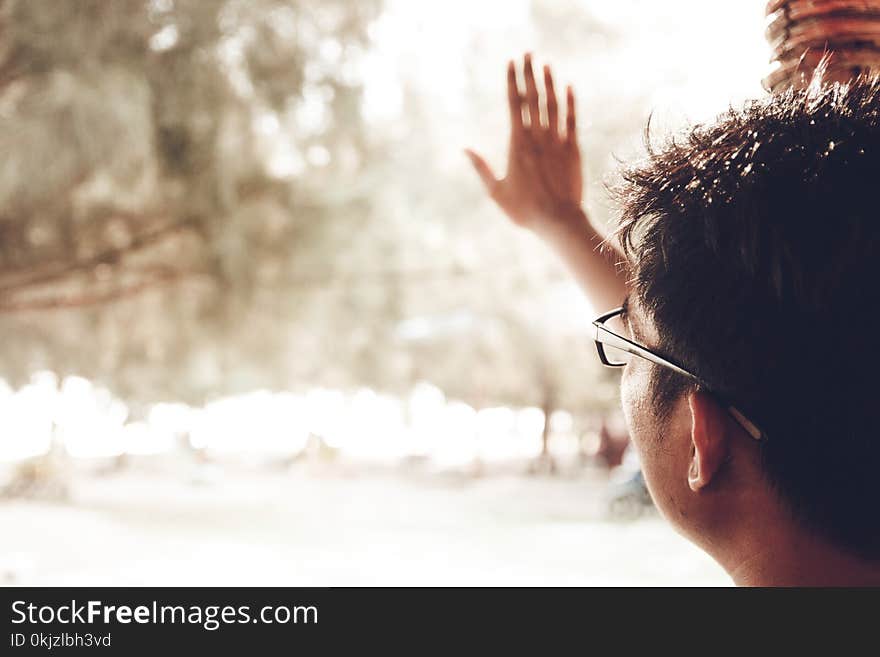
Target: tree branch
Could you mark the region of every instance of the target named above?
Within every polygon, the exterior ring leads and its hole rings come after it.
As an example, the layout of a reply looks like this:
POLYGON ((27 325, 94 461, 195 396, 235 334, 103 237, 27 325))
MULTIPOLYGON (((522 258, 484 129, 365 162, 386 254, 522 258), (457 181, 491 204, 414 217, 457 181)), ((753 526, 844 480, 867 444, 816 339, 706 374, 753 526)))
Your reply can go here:
MULTIPOLYGON (((24 279, 10 282, 0 283, 0 292, 13 292, 26 288, 56 282, 66 276, 81 272, 90 272, 100 265, 118 262, 122 258, 129 254, 142 250, 176 233, 193 227, 195 222, 191 219, 164 226, 156 230, 136 235, 128 246, 107 250, 81 260, 53 265, 57 268, 46 272, 22 272, 17 275, 26 277, 24 279)), ((10 272, 6 277, 16 277, 15 273, 10 272)))
POLYGON ((58 296, 42 299, 20 302, 0 301, 0 313, 57 310, 76 308, 109 303, 122 300, 131 297, 155 286, 177 282, 184 278, 205 275, 201 272, 169 270, 159 270, 150 278, 111 291, 71 296, 58 296))

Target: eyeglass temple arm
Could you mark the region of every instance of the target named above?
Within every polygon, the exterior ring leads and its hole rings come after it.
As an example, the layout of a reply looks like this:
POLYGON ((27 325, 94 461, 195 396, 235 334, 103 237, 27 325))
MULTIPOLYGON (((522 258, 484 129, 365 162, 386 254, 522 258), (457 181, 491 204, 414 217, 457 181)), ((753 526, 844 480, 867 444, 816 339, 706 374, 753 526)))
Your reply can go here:
MULTIPOLYGON (((595 333, 594 339, 599 342, 614 347, 641 357, 663 367, 670 369, 707 388, 706 384, 695 375, 639 345, 623 337, 616 334, 600 324, 601 319, 594 322, 595 333)), ((734 406, 727 404, 726 409, 754 440, 761 440, 764 436, 763 432, 734 406)), ((617 313, 610 313, 611 317, 617 313)))

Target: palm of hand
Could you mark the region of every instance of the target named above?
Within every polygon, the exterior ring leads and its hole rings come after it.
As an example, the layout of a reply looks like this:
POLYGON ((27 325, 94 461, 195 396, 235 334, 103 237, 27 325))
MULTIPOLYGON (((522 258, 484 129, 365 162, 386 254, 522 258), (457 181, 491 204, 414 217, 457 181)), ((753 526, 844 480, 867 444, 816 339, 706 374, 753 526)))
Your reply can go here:
POLYGON ((566 94, 566 118, 564 135, 560 129, 557 102, 550 68, 544 67, 545 92, 543 117, 530 57, 526 54, 524 68, 526 94, 519 92, 513 61, 508 64, 508 96, 511 120, 511 131, 507 171, 503 178, 497 179, 484 159, 472 151, 466 151, 491 196, 512 221, 524 227, 538 228, 568 214, 572 208, 579 208, 582 200, 582 175, 579 149, 577 144, 573 90, 569 87, 566 94))

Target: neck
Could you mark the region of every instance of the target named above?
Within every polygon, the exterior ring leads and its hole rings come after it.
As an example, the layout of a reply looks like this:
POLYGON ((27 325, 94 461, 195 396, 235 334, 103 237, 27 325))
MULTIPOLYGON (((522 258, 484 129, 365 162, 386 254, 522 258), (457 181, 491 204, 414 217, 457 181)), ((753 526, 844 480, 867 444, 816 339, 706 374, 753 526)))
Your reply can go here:
POLYGON ((880 586, 880 561, 868 561, 839 548, 801 529, 791 520, 778 518, 767 526, 752 526, 748 536, 737 545, 726 550, 720 549, 713 555, 731 576, 737 586, 880 586))

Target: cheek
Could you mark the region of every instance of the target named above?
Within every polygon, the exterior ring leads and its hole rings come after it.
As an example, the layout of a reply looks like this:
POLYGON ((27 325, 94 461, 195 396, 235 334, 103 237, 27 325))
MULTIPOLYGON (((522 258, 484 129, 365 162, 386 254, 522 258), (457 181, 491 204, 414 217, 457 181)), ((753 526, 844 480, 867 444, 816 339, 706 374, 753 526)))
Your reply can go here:
POLYGON ((651 438, 654 431, 648 400, 649 400, 650 370, 646 363, 633 360, 624 370, 621 380, 621 397, 622 407, 626 423, 630 436, 640 455, 644 459, 643 448, 651 438))
POLYGON ((670 491, 673 484, 667 450, 663 443, 665 437, 660 435, 662 431, 651 408, 650 381, 651 365, 634 362, 628 365, 621 380, 621 397, 624 415, 632 442, 637 451, 647 486, 655 502, 662 513, 668 517, 670 491))

